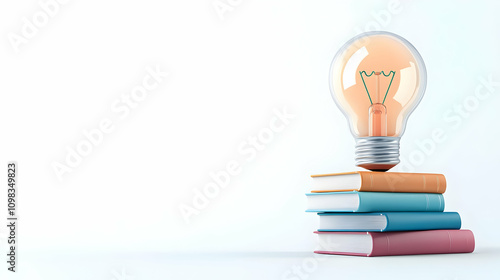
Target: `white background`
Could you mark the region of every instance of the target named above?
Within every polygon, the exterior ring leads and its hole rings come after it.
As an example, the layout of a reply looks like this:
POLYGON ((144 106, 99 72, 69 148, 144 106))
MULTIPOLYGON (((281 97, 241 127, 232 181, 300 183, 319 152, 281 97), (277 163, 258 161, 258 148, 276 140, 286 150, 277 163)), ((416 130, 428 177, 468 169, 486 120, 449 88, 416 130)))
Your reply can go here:
MULTIPOLYGON (((13 159, 19 163, 19 273, 13 275, 1 264, 0 273, 12 279, 215 279, 225 278, 302 279, 287 272, 295 266, 305 266, 310 270, 301 278, 318 279, 323 276, 364 277, 399 277, 407 272, 406 278, 459 279, 499 272, 492 262, 498 257, 498 163, 500 85, 494 86, 482 100, 473 95, 484 80, 499 81, 499 4, 486 1, 352 1, 183 1, 71 1, 57 6, 45 24, 36 21, 43 20, 43 1, 2 1, 0 5, 0 128, 2 132, 0 158, 4 167, 0 179, 6 183, 6 162, 13 159), (311 174, 359 170, 354 165, 354 142, 344 117, 332 100, 328 86, 329 65, 337 50, 350 38, 366 30, 386 30, 403 36, 419 50, 428 68, 427 93, 410 119, 401 144, 402 165, 394 170, 443 173, 447 176, 446 211, 460 211, 464 227, 474 231, 477 245, 475 254, 384 258, 323 257, 314 260, 316 216, 306 212, 304 195, 309 189, 311 174), (228 163, 236 161, 242 170, 187 223, 178 207, 191 205, 196 191, 213 181, 209 173, 223 171, 228 163), (59 179, 53 165, 66 163, 67 152, 85 141, 84 131, 95 130, 104 119, 111 119, 114 128, 77 164, 59 179), (111 107, 139 86, 152 68, 170 73, 124 118, 111 107), (251 158, 237 149, 249 139, 267 130, 276 112, 285 110, 295 117, 251 158), (22 34, 26 19, 39 25, 29 38, 22 34), (430 143, 435 130, 444 132, 444 141, 430 143)), ((7 231, 2 221, 0 253, 5 257, 7 231)), ((6 185, 0 193, 0 209, 6 209, 6 185)))

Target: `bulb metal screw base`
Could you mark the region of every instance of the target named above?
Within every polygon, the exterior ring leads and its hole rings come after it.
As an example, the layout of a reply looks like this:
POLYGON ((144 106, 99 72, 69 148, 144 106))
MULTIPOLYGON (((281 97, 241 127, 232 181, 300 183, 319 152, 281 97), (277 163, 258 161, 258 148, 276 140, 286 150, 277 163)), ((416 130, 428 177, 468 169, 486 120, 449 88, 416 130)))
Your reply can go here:
POLYGON ((387 171, 399 163, 399 147, 400 137, 378 136, 372 137, 362 137, 356 138, 355 154, 356 156, 355 161, 357 166, 373 171, 387 171))

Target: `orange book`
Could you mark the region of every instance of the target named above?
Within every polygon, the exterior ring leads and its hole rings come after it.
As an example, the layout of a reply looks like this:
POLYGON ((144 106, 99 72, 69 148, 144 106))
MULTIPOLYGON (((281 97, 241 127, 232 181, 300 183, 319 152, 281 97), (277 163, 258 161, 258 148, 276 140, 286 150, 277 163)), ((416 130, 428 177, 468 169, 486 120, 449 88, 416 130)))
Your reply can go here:
POLYGON ((423 173, 382 172, 359 171, 353 172, 317 175, 312 175, 313 183, 312 192, 329 192, 352 191, 375 192, 402 192, 425 193, 444 193, 446 189, 446 181, 445 176, 441 174, 423 173))

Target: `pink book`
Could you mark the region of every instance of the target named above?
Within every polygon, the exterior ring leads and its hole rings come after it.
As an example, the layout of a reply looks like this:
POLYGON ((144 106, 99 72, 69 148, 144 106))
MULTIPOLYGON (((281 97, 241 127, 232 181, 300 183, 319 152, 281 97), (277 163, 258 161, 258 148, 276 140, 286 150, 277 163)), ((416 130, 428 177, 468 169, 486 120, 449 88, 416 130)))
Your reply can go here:
POLYGON ((474 251, 475 243, 473 232, 469 230, 430 230, 426 231, 386 232, 317 232, 319 240, 320 250, 314 251, 315 253, 324 254, 350 255, 359 256, 380 256, 403 255, 432 254, 461 253, 470 253, 474 251))

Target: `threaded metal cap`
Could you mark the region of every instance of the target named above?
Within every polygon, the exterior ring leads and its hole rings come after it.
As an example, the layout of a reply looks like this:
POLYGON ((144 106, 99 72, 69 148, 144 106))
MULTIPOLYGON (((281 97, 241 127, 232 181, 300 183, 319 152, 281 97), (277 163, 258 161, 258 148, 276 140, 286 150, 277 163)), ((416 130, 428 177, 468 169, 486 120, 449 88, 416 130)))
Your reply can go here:
POLYGON ((364 137, 356 138, 356 143, 355 152, 356 158, 355 157, 356 165, 373 171, 387 171, 399 163, 399 147, 400 137, 375 136, 377 137, 364 137))

